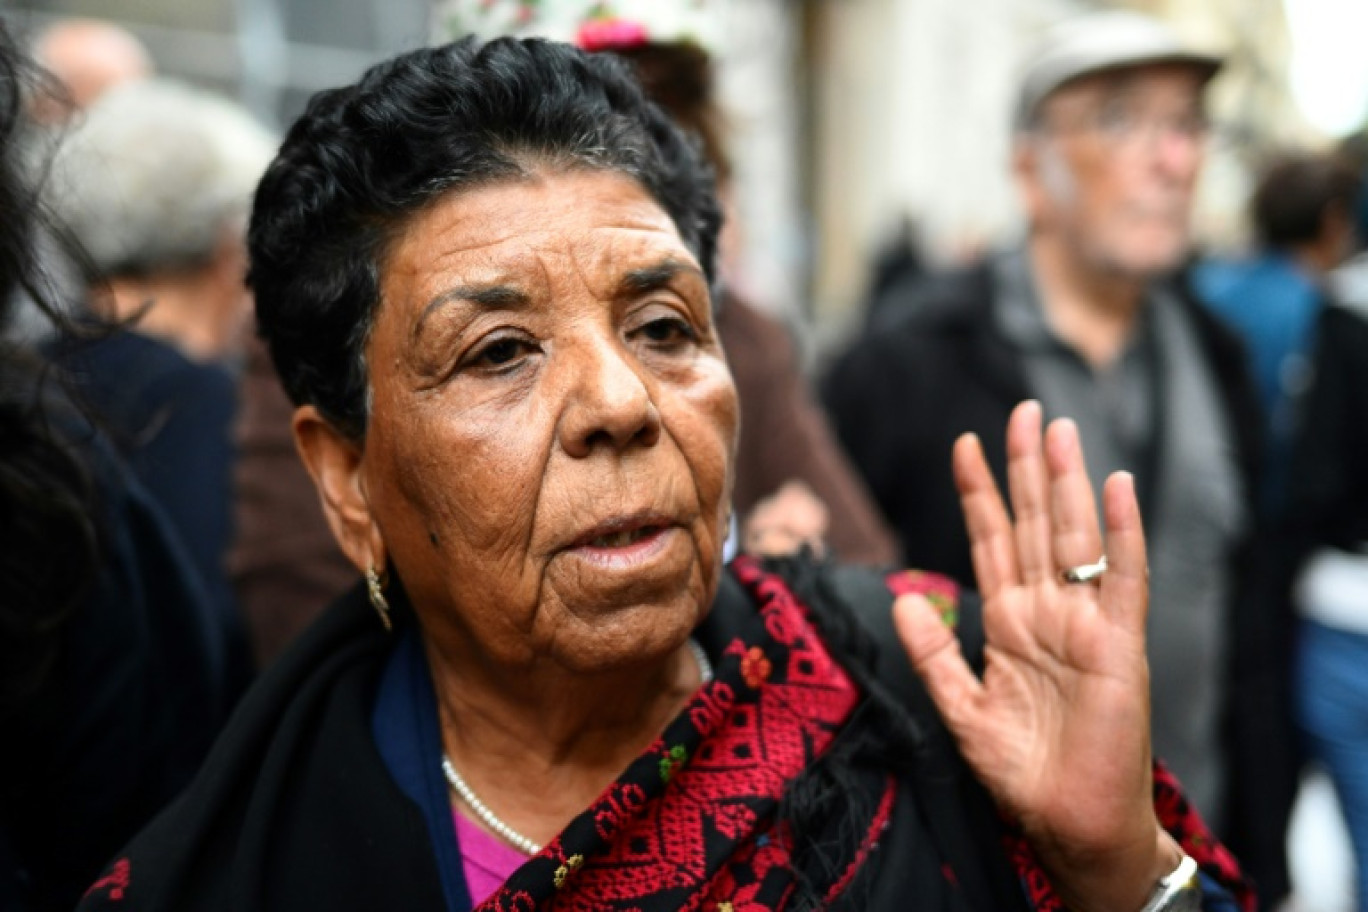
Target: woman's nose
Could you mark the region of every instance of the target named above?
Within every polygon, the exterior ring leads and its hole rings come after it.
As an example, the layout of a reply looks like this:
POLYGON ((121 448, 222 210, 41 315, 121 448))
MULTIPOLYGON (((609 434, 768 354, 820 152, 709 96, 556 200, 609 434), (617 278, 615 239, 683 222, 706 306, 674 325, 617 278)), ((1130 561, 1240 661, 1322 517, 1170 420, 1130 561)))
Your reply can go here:
POLYGON ((629 352, 610 340, 593 340, 577 346, 565 353, 566 363, 561 367, 568 372, 567 397, 561 416, 559 431, 562 447, 574 458, 585 458, 600 446, 622 449, 633 445, 650 446, 659 438, 661 423, 660 414, 640 373, 629 352))

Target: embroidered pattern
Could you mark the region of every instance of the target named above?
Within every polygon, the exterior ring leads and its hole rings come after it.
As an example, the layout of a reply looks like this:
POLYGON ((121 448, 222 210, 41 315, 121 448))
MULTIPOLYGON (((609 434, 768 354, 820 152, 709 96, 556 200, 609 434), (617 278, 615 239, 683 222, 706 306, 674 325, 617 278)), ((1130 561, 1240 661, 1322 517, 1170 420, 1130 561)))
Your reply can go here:
POLYGON ((888 575, 885 580, 886 584, 896 597, 907 594, 918 594, 924 596, 940 614, 942 621, 947 627, 954 628, 958 622, 958 610, 960 587, 950 578, 937 574, 916 570, 903 570, 888 575))
POLYGON ((687 750, 681 745, 676 745, 669 750, 666 756, 660 760, 660 773, 662 782, 667 783, 671 780, 680 767, 684 765, 688 758, 687 750))
POLYGON ((583 863, 584 859, 582 855, 577 854, 569 857, 564 864, 558 867, 553 878, 555 886, 558 890, 562 888, 569 876, 579 870, 583 863))
POLYGON ((783 583, 743 557, 732 565, 737 578, 755 595, 760 608, 754 636, 731 641, 724 650, 713 681, 700 689, 680 716, 628 771, 550 844, 479 908, 485 912, 538 908, 564 910, 668 908, 758 910, 780 909, 793 889, 789 860, 791 840, 773 827, 773 814, 785 786, 825 749, 858 702, 859 693, 843 670, 832 660, 800 604, 783 583), (578 855, 584 859, 577 872, 569 861, 578 855), (558 892, 573 874, 574 889, 558 892))
POLYGON ((741 673, 748 687, 758 689, 767 681, 772 671, 772 664, 759 647, 750 647, 741 661, 741 673))
POLYGON ((85 893, 87 897, 100 891, 105 891, 109 900, 114 901, 119 901, 123 899, 131 881, 131 866, 129 858, 120 858, 112 865, 109 872, 94 882, 85 893))

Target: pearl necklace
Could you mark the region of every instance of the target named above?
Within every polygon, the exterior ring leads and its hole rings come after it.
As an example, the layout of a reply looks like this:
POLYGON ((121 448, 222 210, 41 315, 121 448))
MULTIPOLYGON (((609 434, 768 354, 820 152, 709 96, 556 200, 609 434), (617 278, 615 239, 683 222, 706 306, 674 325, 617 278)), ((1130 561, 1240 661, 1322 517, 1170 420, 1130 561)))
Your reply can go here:
POLYGON ((702 685, 706 685, 713 680, 714 674, 710 661, 700 644, 695 639, 691 638, 686 643, 693 654, 698 666, 702 685))
MULTIPOLYGON (((448 757, 444 754, 442 758, 443 773, 449 785, 483 823, 512 846, 529 856, 539 854, 542 846, 511 828, 484 804, 456 770, 448 757)), ((687 644, 698 665, 702 684, 707 684, 713 680, 713 668, 702 647, 691 637, 687 644)))
POLYGON ((514 830, 505 823, 486 806, 457 772, 448 757, 443 755, 442 768, 447 781, 453 789, 482 822, 507 842, 528 856, 539 854, 542 847, 527 837, 514 830))

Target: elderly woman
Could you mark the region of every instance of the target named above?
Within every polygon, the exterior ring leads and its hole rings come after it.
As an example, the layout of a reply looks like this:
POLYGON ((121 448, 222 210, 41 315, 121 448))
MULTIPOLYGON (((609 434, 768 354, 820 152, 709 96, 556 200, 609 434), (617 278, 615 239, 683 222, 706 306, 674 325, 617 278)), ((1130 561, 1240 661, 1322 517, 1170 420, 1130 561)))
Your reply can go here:
POLYGON ((1074 429, 1064 422, 1041 436, 1039 407, 1022 405, 1010 425, 1012 523, 972 438, 954 452, 983 598, 959 600, 945 582, 913 574, 885 580, 796 560, 773 572, 744 559, 722 566, 739 408, 710 312, 719 211, 695 149, 645 100, 618 63, 561 45, 508 39, 416 51, 370 71, 356 86, 320 94, 291 132, 259 191, 249 242, 260 326, 297 408, 294 433, 338 540, 367 582, 337 604, 250 692, 194 787, 108 867, 83 908, 194 910, 377 909, 1148 909, 1234 908, 1240 875, 1166 780, 1153 781, 1148 732, 1145 551, 1130 479, 1114 477, 1104 493, 1105 550, 1074 429))

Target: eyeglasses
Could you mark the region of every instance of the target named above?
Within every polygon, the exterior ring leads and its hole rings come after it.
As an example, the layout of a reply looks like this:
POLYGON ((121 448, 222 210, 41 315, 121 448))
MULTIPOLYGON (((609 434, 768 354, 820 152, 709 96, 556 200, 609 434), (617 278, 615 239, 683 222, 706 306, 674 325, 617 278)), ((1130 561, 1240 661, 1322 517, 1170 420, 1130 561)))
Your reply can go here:
POLYGON ((1198 108, 1169 113, 1146 112, 1137 105, 1119 101, 1104 104, 1070 122, 1047 124, 1045 128, 1053 130, 1079 130, 1093 133, 1118 151, 1129 151, 1144 148, 1153 148, 1160 138, 1180 138, 1196 144, 1204 144, 1211 132, 1211 124, 1205 113, 1198 108))

